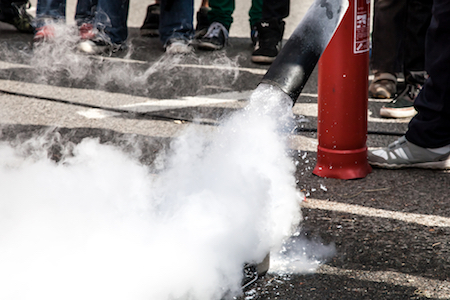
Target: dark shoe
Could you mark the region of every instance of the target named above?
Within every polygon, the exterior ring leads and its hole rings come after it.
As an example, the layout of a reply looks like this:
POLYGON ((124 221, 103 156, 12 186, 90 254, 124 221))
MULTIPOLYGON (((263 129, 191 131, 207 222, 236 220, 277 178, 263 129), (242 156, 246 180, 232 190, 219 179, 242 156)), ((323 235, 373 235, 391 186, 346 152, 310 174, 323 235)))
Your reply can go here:
POLYGON ((223 48, 227 44, 228 38, 228 31, 221 23, 217 22, 213 22, 209 27, 207 33, 203 37, 198 40, 198 48, 206 50, 218 50, 223 48))
POLYGON ((252 61, 256 63, 263 63, 267 64, 273 62, 278 54, 281 48, 282 39, 284 31, 284 21, 279 22, 275 19, 270 20, 258 22, 256 25, 258 36, 254 51, 252 54, 252 61))
POLYGON ((194 39, 199 39, 203 37, 206 33, 208 29, 210 24, 208 18, 208 12, 212 9, 208 7, 201 7, 197 13, 196 15, 197 23, 196 25, 194 39))
POLYGON ((159 30, 160 8, 160 4, 152 4, 154 5, 149 5, 147 8, 147 12, 146 17, 143 24, 140 29, 140 35, 143 36, 151 37, 155 37, 159 36, 159 30))
POLYGON ((32 23, 33 17, 27 13, 26 9, 30 7, 30 3, 27 1, 24 2, 18 1, 13 3, 12 1, 11 6, 6 7, 6 5, 2 5, 0 11, 0 21, 13 25, 18 31, 25 33, 34 33, 35 28, 31 25, 32 23))
POLYGON ((423 85, 407 83, 405 89, 389 103, 384 106, 380 110, 380 115, 384 117, 393 118, 405 118, 414 116, 417 112, 414 107, 414 101, 421 89, 423 85))
POLYGON ((393 98, 397 91, 397 78, 393 74, 387 73, 376 73, 374 79, 371 83, 369 87, 369 97, 374 98, 382 99, 386 99, 393 98))

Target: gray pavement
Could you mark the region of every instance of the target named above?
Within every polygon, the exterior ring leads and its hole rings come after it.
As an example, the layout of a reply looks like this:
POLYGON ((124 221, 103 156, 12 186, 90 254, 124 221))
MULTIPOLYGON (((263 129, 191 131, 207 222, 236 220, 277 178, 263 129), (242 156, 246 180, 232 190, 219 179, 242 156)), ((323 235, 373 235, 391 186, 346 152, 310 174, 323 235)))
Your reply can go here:
MULTIPOLYGON (((142 164, 149 165, 157 159, 159 150, 168 148, 172 139, 188 126, 194 126, 206 134, 216 130, 220 120, 245 106, 249 97, 269 67, 252 64, 250 60, 251 46, 248 36, 247 13, 249 3, 238 2, 229 46, 226 50, 217 52, 198 52, 186 57, 166 57, 158 40, 139 37, 138 28, 143 20, 147 3, 132 0, 129 21, 131 51, 110 57, 87 57, 75 53, 69 48, 62 52, 41 53, 31 48, 31 36, 18 33, 8 25, 0 23, 0 139, 14 144, 22 143, 35 135, 58 135, 60 143, 79 143, 84 137, 96 137, 103 143, 111 143, 126 148, 125 140, 133 140, 142 147, 139 158, 142 164)), ((321 261, 320 267, 308 274, 289 273, 283 274, 273 270, 246 289, 241 299, 450 299, 450 174, 446 171, 412 169, 406 170, 390 170, 374 169, 366 178, 355 180, 342 180, 317 177, 311 173, 316 161, 317 136, 317 74, 315 70, 293 110, 299 121, 299 129, 290 136, 290 154, 296 162, 297 187, 307 196, 302 205, 303 220, 298 227, 298 236, 292 238, 306 241, 305 248, 309 256, 321 256, 314 251, 322 246, 335 248, 335 252, 321 261)), ((388 101, 369 99, 369 117, 367 145, 371 147, 385 146, 405 131, 409 120, 396 120, 384 119, 379 116, 379 108, 388 101)), ((292 31, 305 10, 304 4, 292 3, 292 13, 288 21, 288 33, 292 31)), ((53 159, 58 161, 58 149, 50 149, 53 159)))

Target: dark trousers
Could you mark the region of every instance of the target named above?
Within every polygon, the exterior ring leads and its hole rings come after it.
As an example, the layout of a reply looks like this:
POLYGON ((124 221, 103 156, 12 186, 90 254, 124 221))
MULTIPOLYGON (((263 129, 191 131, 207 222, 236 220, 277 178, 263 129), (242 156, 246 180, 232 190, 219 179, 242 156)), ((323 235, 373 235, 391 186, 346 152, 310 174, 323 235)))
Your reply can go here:
POLYGON ((419 146, 429 148, 437 148, 450 144, 450 1, 446 0, 434 0, 432 20, 428 29, 426 39, 426 48, 425 67, 429 77, 424 86, 421 92, 416 99, 414 104, 419 113, 410 122, 406 137, 409 141, 419 146))
MULTIPOLYGON (((277 19, 279 22, 289 15, 290 4, 290 0, 252 0, 252 7, 249 12, 251 26, 255 25, 255 23, 261 20, 268 21, 266 20, 277 19), (261 16, 259 14, 261 8, 261 16), (261 6, 261 1, 262 3, 262 9, 261 6)), ((232 15, 235 8, 235 0, 210 0, 209 5, 211 9, 208 13, 208 18, 210 23, 214 22, 218 22, 225 26, 229 30, 233 21, 232 15)))
POLYGON ((290 0, 265 0, 263 1, 262 12, 262 20, 265 21, 273 19, 277 19, 279 21, 283 20, 285 18, 289 15, 290 5, 290 0))
POLYGON ((394 74, 398 72, 404 72, 405 76, 411 71, 424 71, 425 41, 425 36, 431 17, 432 0, 375 0, 374 5, 371 66, 374 71, 382 73, 389 73, 394 74))

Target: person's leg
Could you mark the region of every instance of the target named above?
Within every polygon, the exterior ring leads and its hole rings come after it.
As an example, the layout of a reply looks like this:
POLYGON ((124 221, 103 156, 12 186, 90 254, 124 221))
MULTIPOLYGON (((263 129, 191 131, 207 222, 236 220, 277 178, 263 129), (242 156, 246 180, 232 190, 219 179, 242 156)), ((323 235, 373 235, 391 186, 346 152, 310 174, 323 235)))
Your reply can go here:
POLYGON ((209 20, 208 19, 208 14, 211 9, 209 6, 209 1, 207 0, 202 0, 201 6, 200 7, 196 14, 196 21, 197 21, 195 29, 195 34, 194 38, 197 39, 201 38, 205 35, 210 24, 209 20))
POLYGON ((146 16, 144 20, 143 24, 140 28, 140 35, 143 36, 151 37, 155 37, 159 36, 159 32, 160 12, 160 0, 156 0, 153 4, 148 6, 146 16))
POLYGON ((165 48, 170 40, 180 40, 188 42, 192 39, 194 33, 193 22, 194 4, 193 0, 177 0, 170 2, 167 0, 161 0, 160 27, 159 26, 160 35, 160 39, 165 48))
POLYGON ((396 92, 396 73, 400 71, 399 58, 400 48, 402 44, 406 19, 407 0, 376 0, 374 4, 373 30, 372 37, 372 43, 371 66, 372 70, 375 74, 375 78, 369 87, 369 96, 376 98, 391 98, 395 96, 396 92))
POLYGON ((262 13, 262 18, 256 25, 256 29, 258 33, 257 43, 256 43, 254 52, 252 54, 252 61, 256 63, 272 63, 275 59, 281 49, 285 23, 283 19, 289 15, 290 4, 290 0, 263 0, 262 13))
POLYGON ((426 41, 426 51, 425 66, 429 76, 421 92, 415 101, 415 106, 419 113, 411 120, 406 136, 407 140, 421 147, 434 148, 450 145, 450 73, 449 69, 450 63, 450 6, 446 0, 435 0, 433 6, 433 16, 427 32, 426 41))
POLYGON ((265 0, 263 1, 262 12, 262 20, 268 20, 275 19, 279 21, 280 22, 284 19, 289 15, 290 7, 290 0, 265 0))
POLYGON ((35 27, 37 28, 42 27, 45 23, 45 19, 61 20, 65 20, 66 0, 38 0, 37 4, 36 13, 36 17, 35 21, 36 23, 35 27))
POLYGON ((253 29, 257 22, 261 21, 262 17, 263 1, 264 0, 252 0, 252 4, 250 9, 249 12, 249 21, 251 30, 253 29))
POLYGON ((208 19, 210 24, 217 22, 221 24, 229 31, 232 23, 233 19, 232 15, 235 9, 235 0, 210 0, 209 3, 210 10, 208 13, 208 19))
POLYGON ((406 80, 414 83, 416 82, 422 85, 424 84, 424 78, 423 74, 425 69, 425 36, 431 20, 431 13, 433 1, 431 0, 411 0, 408 2, 407 13, 407 17, 405 29, 405 34, 403 50, 404 50, 404 72, 406 80))
POLYGON ((383 149, 368 151, 368 160, 370 164, 387 168, 418 167, 423 168, 450 169, 450 71, 448 67, 450 63, 450 3, 446 0, 434 0, 432 19, 426 37, 425 67, 429 77, 415 102, 418 113, 410 122, 406 135, 383 149))
POLYGON ((232 15, 234 11, 235 7, 235 0, 209 0, 209 5, 210 9, 207 14, 209 26, 205 34, 197 39, 197 45, 199 49, 208 50, 218 50, 223 48, 227 44, 228 40, 229 30, 233 21, 232 15))
POLYGON ((77 3, 76 8, 75 19, 78 26, 80 26, 83 24, 88 23, 93 24, 94 22, 95 14, 98 2, 98 0, 78 0, 77 3))
POLYGON ((126 41, 128 34, 127 22, 128 16, 129 4, 129 0, 98 0, 94 24, 100 32, 104 32, 105 36, 110 39, 111 43, 116 44, 122 44, 126 41))

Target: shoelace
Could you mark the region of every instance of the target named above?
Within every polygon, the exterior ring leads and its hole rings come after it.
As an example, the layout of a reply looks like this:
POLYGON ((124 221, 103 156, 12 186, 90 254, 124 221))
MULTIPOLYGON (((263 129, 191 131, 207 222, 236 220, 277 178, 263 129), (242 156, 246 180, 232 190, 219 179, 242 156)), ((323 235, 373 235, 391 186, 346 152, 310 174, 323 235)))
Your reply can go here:
POLYGON ((208 28, 208 30, 204 37, 209 38, 218 37, 221 31, 222 31, 225 37, 225 39, 228 39, 228 32, 224 26, 221 23, 215 22, 208 28))

